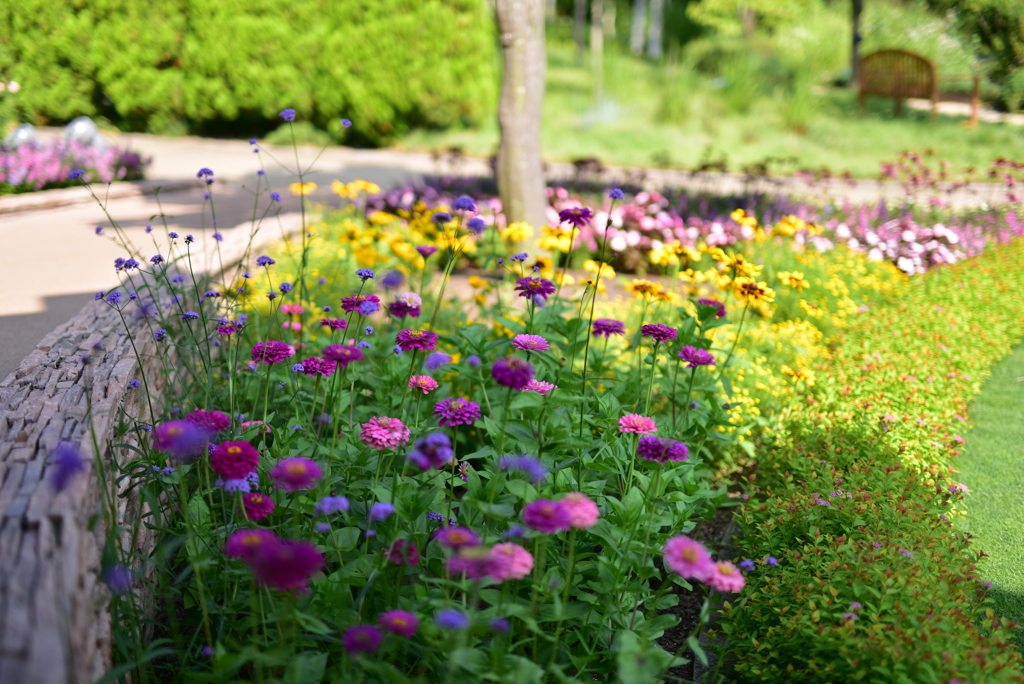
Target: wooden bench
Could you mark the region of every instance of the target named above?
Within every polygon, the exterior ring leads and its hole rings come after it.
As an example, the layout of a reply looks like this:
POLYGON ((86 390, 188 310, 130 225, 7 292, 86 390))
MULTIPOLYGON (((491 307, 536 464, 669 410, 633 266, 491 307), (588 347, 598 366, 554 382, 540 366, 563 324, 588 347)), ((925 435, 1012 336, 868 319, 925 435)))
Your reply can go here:
POLYGON ((897 115, 902 111, 903 101, 908 98, 920 98, 931 100, 931 119, 936 120, 938 101, 965 101, 967 96, 941 93, 940 81, 973 81, 973 89, 969 99, 971 106, 971 116, 967 126, 977 126, 980 101, 980 80, 978 76, 939 76, 934 61, 911 51, 905 50, 888 49, 875 52, 860 59, 858 72, 859 87, 858 106, 863 111, 865 96, 872 95, 894 98, 897 115))

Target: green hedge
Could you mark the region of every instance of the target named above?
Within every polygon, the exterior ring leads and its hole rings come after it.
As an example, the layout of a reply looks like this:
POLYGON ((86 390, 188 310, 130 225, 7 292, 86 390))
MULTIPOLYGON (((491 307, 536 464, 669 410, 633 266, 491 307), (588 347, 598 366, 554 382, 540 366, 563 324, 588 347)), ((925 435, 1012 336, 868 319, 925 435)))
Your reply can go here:
POLYGON ((352 133, 376 144, 415 126, 441 127, 478 122, 491 110, 496 99, 496 56, 491 15, 484 0, 319 0, 155 0, 143 3, 126 0, 23 0, 0 4, 0 74, 21 82, 23 102, 43 121, 65 121, 77 115, 107 115, 129 129, 159 131, 175 122, 187 122, 193 129, 230 127, 232 122, 266 127, 280 110, 292 106, 300 115, 336 133, 341 115, 354 121, 352 133))
POLYGON ((974 259, 915 278, 899 301, 880 308, 860 327, 851 331, 828 367, 820 370, 814 402, 764 444, 755 484, 763 500, 743 513, 744 537, 737 542, 740 555, 757 561, 741 599, 726 609, 723 627, 737 652, 731 682, 808 682, 1024 682, 1020 657, 1006 639, 1012 624, 995 616, 974 565, 979 554, 949 520, 962 494, 948 489, 956 480, 953 464, 970 397, 978 392, 989 367, 1005 355, 1024 330, 1024 241, 1018 240, 974 259), (776 567, 763 561, 768 555, 779 559, 776 567))

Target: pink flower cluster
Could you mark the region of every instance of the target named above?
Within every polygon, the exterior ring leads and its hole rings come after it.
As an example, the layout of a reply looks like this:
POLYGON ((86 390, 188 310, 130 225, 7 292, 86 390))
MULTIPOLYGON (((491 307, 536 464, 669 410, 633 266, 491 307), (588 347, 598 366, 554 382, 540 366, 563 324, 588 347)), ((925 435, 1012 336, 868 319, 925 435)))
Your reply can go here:
POLYGON ((361 426, 360 437, 364 444, 377 450, 396 449, 409 441, 410 435, 410 430, 399 418, 379 417, 373 417, 361 426))
POLYGON ((18 192, 33 191, 79 184, 77 181, 68 181, 70 171, 81 169, 86 171, 81 181, 107 183, 117 180, 135 180, 143 178, 145 166, 149 163, 136 153, 124 149, 112 147, 102 150, 75 142, 57 141, 38 148, 26 145, 10 152, 0 151, 0 185, 10 185, 18 192))
POLYGON ((707 584, 720 592, 738 592, 745 586, 745 580, 740 570, 729 561, 713 561, 703 544, 681 534, 668 540, 663 549, 664 562, 667 567, 684 578, 707 584))

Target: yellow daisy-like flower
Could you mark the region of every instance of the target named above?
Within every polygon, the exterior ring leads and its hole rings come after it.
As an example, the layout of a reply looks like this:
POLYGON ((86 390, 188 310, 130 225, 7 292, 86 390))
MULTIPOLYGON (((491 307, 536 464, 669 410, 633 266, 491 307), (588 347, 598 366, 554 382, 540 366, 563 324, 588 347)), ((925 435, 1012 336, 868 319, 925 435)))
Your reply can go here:
POLYGON ((553 273, 554 267, 554 261, 550 257, 542 256, 536 256, 533 266, 538 266, 539 268, 538 274, 542 277, 550 279, 553 273))
POLYGON ((772 233, 778 235, 791 236, 802 230, 807 230, 807 225, 801 218, 791 215, 784 215, 781 220, 776 223, 772 228, 772 233))
POLYGON ((399 217, 384 211, 373 211, 368 217, 369 223, 377 225, 387 225, 399 220, 399 217))
POLYGON ((680 295, 673 291, 668 290, 663 287, 659 287, 659 290, 654 295, 655 299, 675 305, 679 305, 682 301, 680 295))
POLYGON ((501 238, 512 243, 518 243, 526 241, 533 237, 535 231, 531 225, 525 222, 520 221, 511 224, 501 230, 501 238))
POLYGON ((810 286, 810 283, 804 277, 803 272, 789 272, 783 271, 778 274, 780 280, 783 284, 796 290, 801 291, 810 286))
POLYGON ((758 221, 755 217, 747 215, 743 209, 739 208, 734 211, 730 214, 730 218, 738 224, 748 226, 755 229, 758 225, 758 221))
POLYGON ((587 259, 583 265, 584 270, 597 276, 599 272, 602 280, 615 277, 616 273, 613 267, 606 263, 600 263, 594 260, 587 259))
POLYGON ((623 287, 626 291, 632 294, 635 298, 639 298, 645 296, 653 297, 657 295, 659 291, 663 289, 659 284, 645 279, 634 279, 623 287))
POLYGON ((799 305, 802 311, 809 316, 816 319, 821 319, 826 312, 821 308, 810 303, 805 300, 801 299, 799 305))
POLYGON ((731 270, 736 277, 741 277, 756 278, 760 273, 763 267, 759 265, 750 263, 746 259, 743 254, 736 254, 730 253, 724 255, 724 259, 718 260, 729 270, 731 270))
POLYGON ((567 253, 571 250, 571 238, 573 233, 573 229, 563 229, 559 227, 553 227, 545 225, 541 229, 541 237, 536 241, 536 245, 543 250, 567 253))
MULTIPOLYGON (((575 278, 570 274, 566 273, 564 275, 560 272, 553 275, 553 279, 556 284, 560 286, 573 286, 576 282, 575 278)), ((600 288, 603 288, 603 284, 601 284, 600 288)))
POLYGON ((774 301, 774 291, 763 282, 758 282, 752 278, 748 277, 738 277, 733 282, 733 289, 738 298, 750 304, 754 304, 769 303, 774 301))
POLYGON ((290 184, 289 188, 293 195, 300 195, 304 196, 310 194, 316 190, 318 184, 311 182, 302 183, 297 182, 290 184))
POLYGON ((783 365, 780 370, 782 374, 789 376, 795 381, 803 381, 808 386, 813 386, 816 380, 814 372, 810 370, 798 369, 793 369, 785 365, 783 365))
POLYGON ((488 290, 491 286, 487 279, 474 275, 468 279, 469 284, 476 289, 483 289, 488 290))

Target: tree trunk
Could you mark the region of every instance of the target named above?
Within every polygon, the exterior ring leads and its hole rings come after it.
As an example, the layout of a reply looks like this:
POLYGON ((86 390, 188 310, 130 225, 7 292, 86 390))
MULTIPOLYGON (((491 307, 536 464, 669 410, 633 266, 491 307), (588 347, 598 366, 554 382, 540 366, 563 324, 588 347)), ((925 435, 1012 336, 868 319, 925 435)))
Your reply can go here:
POLYGON ((591 11, 590 44, 592 75, 592 89, 594 104, 600 104, 603 100, 603 40, 604 36, 603 13, 607 0, 592 0, 591 11))
POLYGON ((545 0, 545 17, 547 21, 555 21, 557 14, 557 0, 545 0))
POLYGON ((650 25, 647 46, 647 51, 648 57, 652 60, 660 60, 662 53, 662 40, 664 13, 664 0, 651 0, 651 10, 650 25))
POLYGON ((507 223, 525 221, 537 228, 545 224, 546 194, 541 149, 541 127, 546 61, 544 34, 544 0, 496 0, 497 24, 503 52, 504 72, 498 115, 501 137, 497 168, 497 181, 507 223))
POLYGON ((576 44, 576 59, 579 66, 585 65, 586 47, 586 40, 585 35, 586 29, 587 7, 587 0, 574 0, 573 27, 573 37, 576 44))
POLYGON ((862 39, 860 32, 860 19, 863 8, 863 0, 852 0, 852 32, 851 55, 851 85, 854 89, 858 89, 860 83, 859 50, 859 46, 862 39))
POLYGON ((750 39, 753 35, 756 28, 756 16, 754 11, 749 7, 745 6, 741 6, 739 10, 739 14, 742 30, 743 37, 746 39, 750 39))
POLYGON ((603 12, 603 30, 605 38, 614 39, 616 36, 616 0, 608 0, 604 3, 603 12))
POLYGON ((646 0, 635 0, 631 27, 630 46, 631 53, 635 55, 641 55, 643 51, 646 34, 647 4, 646 0))

